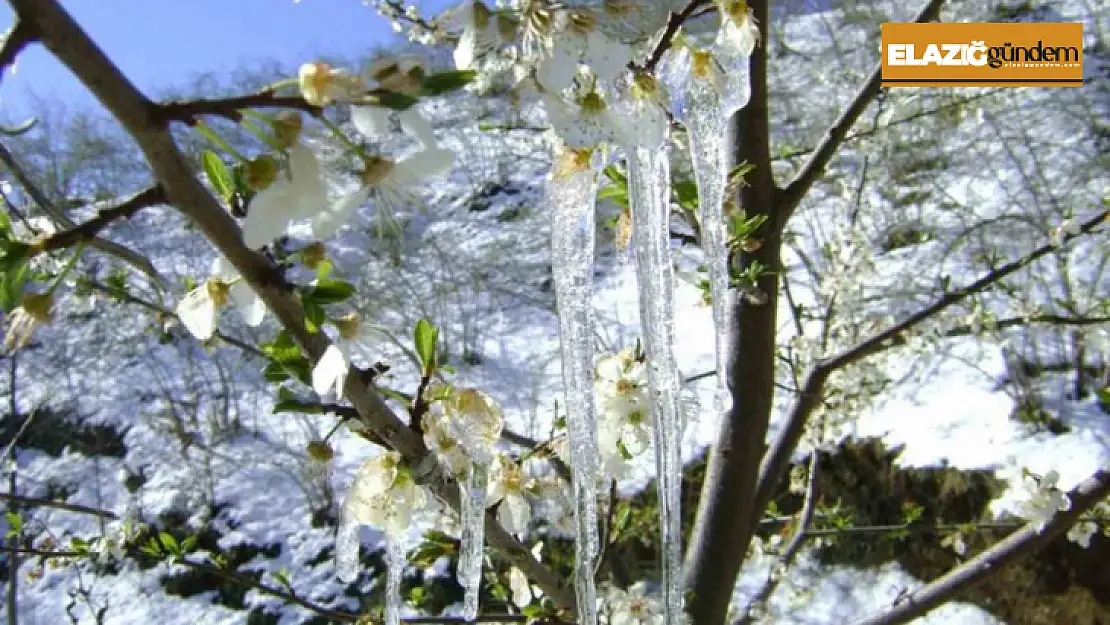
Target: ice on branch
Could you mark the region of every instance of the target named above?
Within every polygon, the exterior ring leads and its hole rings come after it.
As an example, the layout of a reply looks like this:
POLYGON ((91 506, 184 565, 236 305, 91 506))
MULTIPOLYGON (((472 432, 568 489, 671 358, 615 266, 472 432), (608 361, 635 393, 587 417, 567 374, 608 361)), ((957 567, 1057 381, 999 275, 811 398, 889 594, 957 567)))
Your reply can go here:
POLYGON ((557 152, 554 166, 546 185, 546 203, 551 213, 553 279, 558 313, 564 389, 573 489, 575 493, 576 550, 575 579, 579 623, 593 625, 597 622, 594 564, 599 552, 597 508, 598 432, 593 392, 594 318, 592 295, 596 230, 595 209, 599 160, 592 151, 568 149, 564 146, 557 152))
POLYGON ((364 525, 369 525, 386 534, 388 540, 400 542, 413 523, 416 514, 427 507, 428 499, 422 488, 416 484, 409 472, 403 465, 400 453, 387 451, 364 462, 357 472, 340 510, 336 544, 336 573, 343 581, 350 581, 357 575, 359 566, 359 528, 364 525))
POLYGON ((717 0, 718 10, 723 17, 721 27, 718 33, 717 44, 720 48, 736 50, 740 55, 747 57, 751 55, 760 38, 758 23, 754 17, 746 0, 717 0))
POLYGON ((242 316, 245 323, 254 328, 261 324, 266 312, 265 305, 250 286, 239 275, 232 265, 222 257, 218 257, 213 264, 210 278, 184 296, 178 305, 175 312, 186 329, 199 340, 204 341, 208 340, 214 335, 218 322, 220 311, 231 304, 242 316))
POLYGON ((258 249, 268 244, 283 234, 292 222, 314 217, 327 205, 327 189, 319 162, 313 151, 304 144, 295 142, 288 149, 285 172, 264 188, 251 200, 247 215, 242 224, 244 244, 253 249, 258 249))

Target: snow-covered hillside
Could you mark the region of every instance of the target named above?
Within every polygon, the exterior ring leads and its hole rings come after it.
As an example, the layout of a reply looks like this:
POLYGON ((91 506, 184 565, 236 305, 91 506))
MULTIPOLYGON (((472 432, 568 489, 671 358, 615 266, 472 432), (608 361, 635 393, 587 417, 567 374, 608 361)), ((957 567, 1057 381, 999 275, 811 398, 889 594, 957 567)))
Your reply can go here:
MULTIPOLYGON (((143 251, 178 289, 164 299, 139 278, 130 278, 123 298, 98 289, 66 295, 53 321, 16 357, 0 384, 15 410, 0 427, 0 441, 9 441, 27 418, 32 424, 15 446, 12 488, 23 496, 59 499, 187 533, 276 588, 284 577, 302 599, 338 610, 356 611, 371 588, 368 574, 349 586, 336 579, 333 561, 335 508, 359 464, 377 449, 343 427, 329 440, 336 453, 330 464, 311 460, 306 448, 336 425, 334 415, 274 411, 277 388, 263 377, 264 359, 224 342, 204 348, 181 327, 151 311, 174 308, 186 277, 203 281, 213 258, 212 247, 172 209, 157 207, 110 227, 105 236, 143 251)), ((1043 243, 1071 211, 1081 219, 1105 206, 1109 178, 1105 142, 1091 132, 1108 124, 1107 56, 1090 35, 1087 86, 1080 89, 932 89, 892 91, 864 115, 853 139, 790 223, 794 238, 785 256, 798 303, 818 307, 830 284, 817 282, 807 264, 850 280, 865 304, 830 339, 830 350, 931 300, 940 275, 960 285, 983 273, 985 248, 1011 259, 1043 243), (894 233, 925 232, 930 240, 907 246, 886 245, 894 233), (820 250, 852 236, 858 245, 825 259, 820 250)), ((421 104, 442 145, 457 152, 451 173, 417 190, 414 203, 390 207, 402 230, 388 228, 371 202, 328 245, 338 275, 358 287, 349 307, 380 327, 381 337, 361 353, 362 364, 387 363, 385 386, 411 394, 419 378, 411 347, 412 328, 421 317, 438 325, 456 383, 481 388, 501 402, 511 432, 537 440, 549 438, 561 398, 559 347, 543 186, 551 161, 537 108, 516 112, 507 99, 460 94, 421 104)), ((1096 397, 1072 398, 1068 371, 1036 380, 1043 407, 1069 430, 1057 435, 1013 419, 1015 397, 1002 384, 1007 353, 1056 362, 1076 358, 1057 328, 1027 331, 1017 328, 991 336, 950 338, 935 353, 892 350, 875 359, 876 377, 905 378, 854 414, 830 418, 829 448, 842 436, 875 436, 904 449, 898 461, 905 466, 995 470, 1008 479, 1014 470, 1058 471, 1065 489, 1110 461, 1110 419, 1096 397)), ((19 573, 19 623, 204 624, 312 622, 310 611, 231 584, 214 590, 184 566, 47 562, 25 555, 19 573)), ((862 3, 853 10, 829 10, 808 1, 776 22, 772 57, 773 127, 780 179, 795 171, 873 64, 880 11, 890 20, 906 19, 915 9, 899 3, 862 3)), ((863 616, 920 584, 894 563, 877 570, 825 565, 805 552, 772 602, 777 623, 838 624, 863 616)), ((1068 247, 1065 264, 1046 260, 1011 285, 1018 295, 995 294, 979 303, 999 319, 1015 316, 1023 301, 1053 314, 1104 315, 1110 286, 1104 273, 1105 240, 1098 236, 1068 247)), ((677 359, 691 400, 683 457, 694 461, 715 438, 714 389, 713 322, 692 280, 680 280, 676 297, 677 359)), ((631 347, 640 335, 635 269, 613 243, 614 206, 605 204, 598 225, 600 248, 595 304, 605 351, 631 347)), ((64 551, 74 538, 113 535, 121 522, 60 509, 22 510, 23 526, 64 551)), ((951 603, 920 622, 976 624, 1000 622, 978 606, 951 603)), ((278 327, 272 319, 254 329, 227 312, 220 330, 251 345, 271 340, 278 327)), ((1110 338, 1105 324, 1080 327, 1089 363, 1106 362, 1110 338)), ((309 137, 340 187, 354 185, 322 131, 309 137)), ((767 567, 756 559, 737 583, 738 603, 757 589, 767 567)), ((798 347, 793 311, 785 300, 779 314, 782 343, 798 347)), ((676 253, 680 274, 696 277, 701 254, 689 246, 676 253)), ((655 469, 644 463, 620 487, 627 495, 643 489, 655 469)), ((943 321, 945 329, 982 320, 982 311, 958 310, 943 321)), ((311 238, 307 226, 292 228, 286 247, 296 250, 311 238)), ((1090 19, 1084 8, 1058 3, 1064 19, 1090 19)), ((1009 493, 993 506, 1000 516, 1014 509, 1009 493)), ((383 147, 402 152, 412 147, 399 135, 383 147)), ((377 549, 381 537, 366 529, 363 549, 377 549)), ((102 266, 79 269, 110 286, 102 266)), ((786 390, 776 398, 780 412, 794 397, 786 390)), ((780 381, 789 388, 791 372, 784 367, 780 381)))

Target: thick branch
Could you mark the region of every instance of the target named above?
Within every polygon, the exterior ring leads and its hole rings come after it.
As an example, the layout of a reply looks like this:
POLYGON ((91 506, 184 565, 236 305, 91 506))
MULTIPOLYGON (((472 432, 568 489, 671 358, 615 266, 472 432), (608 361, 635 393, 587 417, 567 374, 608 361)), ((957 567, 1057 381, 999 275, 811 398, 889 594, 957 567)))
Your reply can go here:
MULTIPOLYGON (((783 429, 764 460, 760 472, 758 494, 755 508, 757 516, 766 508, 776 485, 788 469, 791 455, 801 439, 809 417, 820 403, 826 382, 832 373, 880 352, 900 340, 904 340, 905 333, 970 296, 984 291, 1010 275, 1058 249, 1055 244, 1047 244, 1020 258, 995 269, 968 285, 949 292, 932 304, 911 315, 903 321, 870 337, 832 357, 818 362, 809 374, 783 429)), ((1089 233, 1110 217, 1110 211, 1104 211, 1082 225, 1079 233, 1066 236, 1065 242, 1089 233)))
POLYGON ((174 101, 158 104, 156 118, 160 123, 181 122, 191 125, 195 124, 199 116, 210 115, 222 117, 238 122, 242 117, 241 111, 245 109, 258 108, 281 108, 301 110, 315 116, 321 115, 321 108, 311 105, 302 96, 279 96, 272 90, 268 89, 252 94, 226 98, 174 101))
POLYGON ((943 604, 957 593, 984 579, 1009 564, 1038 551, 1073 525, 1084 511, 1092 507, 1110 493, 1110 473, 1101 471, 1086 480, 1068 494, 1072 504, 1068 511, 1059 513, 1038 533, 1032 524, 1027 525, 965 563, 917 591, 901 597, 896 603, 867 618, 857 621, 854 625, 895 625, 908 622, 943 604))
POLYGON ((49 236, 34 246, 34 251, 37 253, 70 247, 80 242, 88 242, 96 238, 100 232, 119 219, 129 219, 142 209, 166 203, 165 193, 161 186, 156 185, 137 193, 115 206, 98 210, 97 215, 89 220, 73 228, 59 232, 49 236))
MULTIPOLYGON (((838 152, 842 143, 857 120, 881 91, 881 64, 874 69, 869 78, 837 120, 828 128, 812 154, 797 174, 785 188, 782 197, 784 216, 788 217, 796 208, 812 186, 822 176, 827 165, 838 152)), ((944 0, 930 0, 915 18, 915 22, 927 22, 936 19, 944 0)))
MULTIPOLYGON (((280 270, 262 255, 245 246, 238 225, 193 174, 188 162, 180 151, 158 106, 145 97, 117 68, 56 0, 9 0, 19 17, 33 23, 47 48, 71 70, 133 136, 152 167, 155 177, 165 189, 168 201, 189 218, 250 285, 315 364, 330 344, 324 333, 309 333, 304 324, 304 311, 294 294, 289 291, 280 270)), ((362 422, 413 465, 434 495, 458 511, 459 494, 456 482, 442 475, 420 436, 393 413, 381 396, 355 371, 346 378, 344 397, 354 405, 362 422)), ((572 615, 575 603, 573 592, 562 577, 536 560, 522 544, 500 526, 492 514, 486 514, 486 535, 491 545, 505 553, 512 563, 572 615)))

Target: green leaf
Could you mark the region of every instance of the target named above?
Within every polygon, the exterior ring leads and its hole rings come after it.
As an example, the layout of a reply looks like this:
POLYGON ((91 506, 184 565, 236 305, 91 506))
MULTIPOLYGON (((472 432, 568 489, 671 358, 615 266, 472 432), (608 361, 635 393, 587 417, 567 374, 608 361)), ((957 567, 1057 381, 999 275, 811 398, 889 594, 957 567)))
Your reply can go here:
POLYGON ((0 240, 0 272, 7 272, 12 270, 25 262, 28 256, 30 246, 19 241, 13 240, 0 240))
POLYGON ((181 552, 191 552, 194 548, 197 542, 198 538, 194 535, 190 535, 183 539, 181 546, 181 552))
POLYGON ((435 370, 436 350, 436 345, 438 338, 438 329, 425 319, 420 319, 415 326, 414 337, 414 343, 418 357, 419 357, 424 368, 424 374, 429 375, 435 370))
POLYGON ((672 189, 679 205, 687 210, 696 210, 698 206, 698 195, 696 182, 688 180, 682 180, 672 182, 672 189))
POLYGON ((6 534, 6 538, 11 538, 20 535, 23 525, 23 521, 20 514, 9 510, 10 511, 5 511, 5 519, 8 526, 8 530, 6 534))
POLYGON ((217 192, 226 202, 235 190, 235 186, 231 175, 222 159, 214 152, 206 149, 202 154, 202 165, 208 179, 217 192))
POLYGON ((417 98, 402 93, 381 89, 376 89, 369 92, 370 100, 368 103, 396 110, 407 110, 417 103, 417 98))
POLYGON ((607 186, 599 190, 597 197, 599 199, 611 199, 621 207, 626 208, 630 207, 627 189, 617 186, 607 186))
POLYGON ((351 284, 345 281, 328 279, 319 282, 315 285, 307 288, 302 295, 302 302, 312 301, 320 305, 328 305, 342 302, 350 298, 355 293, 355 287, 351 284))
POLYGON ((325 409, 319 404, 292 399, 285 399, 277 402, 272 411, 275 414, 286 412, 300 413, 305 414, 325 414, 325 409))
POLYGON ((261 344, 260 347, 264 353, 272 360, 280 363, 293 362, 304 359, 301 349, 288 332, 284 330, 280 331, 272 342, 261 344))
POLYGON ((306 329, 311 333, 317 333, 327 319, 326 313, 316 300, 311 299, 307 299, 302 301, 305 314, 305 321, 306 329))
POLYGON ((29 270, 27 264, 20 264, 13 270, 3 274, 0 284, 0 305, 5 313, 9 313, 20 305, 21 299, 29 278, 29 270))
POLYGON ((429 75, 423 80, 422 89, 423 95, 434 96, 457 90, 474 81, 478 73, 474 70, 456 70, 441 72, 429 75))
POLYGON ((176 539, 169 532, 161 532, 158 536, 159 541, 163 547, 167 552, 175 555, 180 553, 181 549, 176 539))
POLYGON ((628 184, 627 177, 618 169, 616 165, 611 164, 604 168, 603 173, 616 184, 623 186, 627 188, 628 184))

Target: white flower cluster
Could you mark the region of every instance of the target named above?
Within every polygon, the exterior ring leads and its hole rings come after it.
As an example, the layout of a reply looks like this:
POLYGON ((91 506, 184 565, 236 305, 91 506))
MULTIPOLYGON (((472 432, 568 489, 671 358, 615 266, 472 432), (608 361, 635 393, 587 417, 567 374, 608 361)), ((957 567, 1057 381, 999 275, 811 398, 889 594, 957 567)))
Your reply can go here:
POLYGON ((652 439, 649 392, 646 363, 629 348, 616 353, 604 354, 599 357, 596 367, 595 394, 598 411, 598 439, 599 453, 605 473, 614 480, 627 476, 633 460, 649 449, 652 439))
POLYGON ((1021 486, 1024 497, 1017 505, 1017 512, 1019 516, 1035 524, 1038 532, 1043 531, 1044 527, 1055 515, 1059 511, 1065 511, 1070 509, 1070 501, 1066 493, 1056 487, 1060 475, 1054 470, 1050 470, 1044 476, 1037 478, 1027 473, 1023 474, 1021 486))
POLYGON ((600 607, 607 616, 607 625, 660 625, 666 622, 665 611, 662 601, 656 596, 649 594, 647 584, 642 581, 634 584, 627 589, 610 586, 605 596, 599 598, 600 607))

